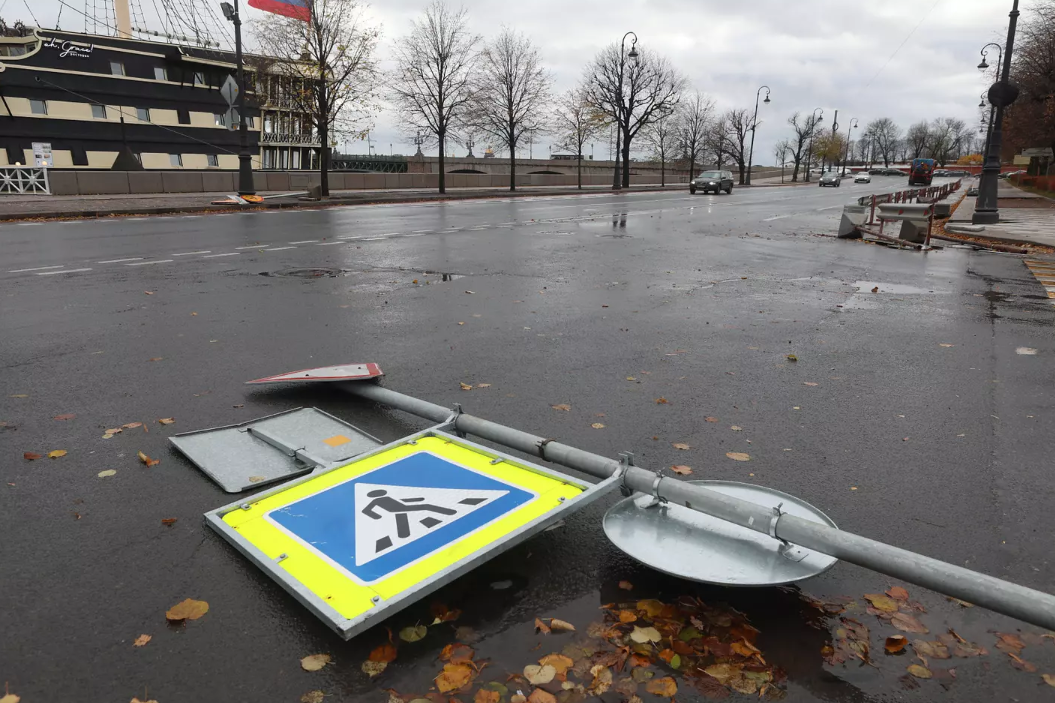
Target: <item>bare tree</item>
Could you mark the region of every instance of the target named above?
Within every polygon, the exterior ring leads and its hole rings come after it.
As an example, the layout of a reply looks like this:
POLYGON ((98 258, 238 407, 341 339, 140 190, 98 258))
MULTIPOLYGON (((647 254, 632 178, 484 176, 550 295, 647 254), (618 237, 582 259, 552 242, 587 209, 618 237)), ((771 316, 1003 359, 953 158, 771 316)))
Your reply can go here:
POLYGON ((774 147, 774 155, 781 168, 781 183, 784 183, 784 168, 787 160, 793 150, 791 145, 787 139, 779 140, 774 147))
MULTIPOLYGON (((1011 67, 1011 76, 1021 89, 1019 99, 1005 110, 1005 121, 1003 127, 1003 144, 1005 153, 1017 153, 1019 149, 1046 145, 1055 150, 1055 1, 1033 2, 1028 14, 1018 28, 1018 35, 1011 67)), ((1055 159, 1048 159, 1048 173, 1055 173, 1055 159)), ((1041 165, 1037 162, 1031 172, 1041 165)))
POLYGON ((802 118, 797 111, 788 118, 787 122, 792 127, 794 134, 793 139, 789 141, 794 162, 794 168, 792 178, 793 183, 798 181, 799 171, 802 160, 806 153, 809 142, 813 137, 819 123, 819 117, 814 113, 802 118))
POLYGON ((939 167, 945 167, 948 162, 957 159, 970 138, 971 134, 964 121, 957 118, 938 118, 933 121, 929 130, 929 137, 927 143, 928 151, 937 162, 939 167))
POLYGON ((602 50, 589 65, 585 75, 584 86, 589 102, 613 119, 622 138, 621 150, 623 164, 622 187, 630 186, 629 157, 633 140, 642 129, 670 112, 678 103, 687 81, 684 77, 665 57, 638 47, 638 58, 628 62, 622 54, 621 46, 613 44, 602 50))
POLYGON ((696 168, 704 150, 704 144, 712 118, 714 107, 714 101, 699 92, 694 92, 680 103, 676 115, 679 147, 689 166, 690 178, 696 175, 696 168))
POLYGON ((605 127, 604 118, 587 100, 582 89, 578 88, 569 91, 562 95, 556 106, 553 119, 553 128, 556 133, 559 147, 573 150, 577 158, 577 188, 582 190, 582 161, 584 144, 605 127))
POLYGON ((752 127, 752 117, 748 109, 729 109, 724 115, 723 120, 727 127, 726 137, 728 153, 739 168, 739 185, 745 185, 746 164, 748 157, 746 142, 752 127))
POLYGON ((890 163, 894 158, 897 146, 901 138, 902 130, 896 125, 892 119, 885 117, 873 120, 866 125, 863 133, 865 137, 874 142, 876 153, 880 154, 884 162, 884 166, 889 167, 890 163))
POLYGON ((922 157, 926 152, 927 146, 930 140, 930 128, 927 122, 924 120, 910 126, 905 137, 906 153, 913 159, 922 157))
POLYGON ((728 143, 730 130, 724 114, 710 121, 705 133, 704 142, 705 153, 708 159, 713 158, 716 168, 721 169, 730 151, 728 143))
POLYGON ((646 143, 651 149, 654 156, 659 159, 661 168, 661 187, 665 187, 665 165, 678 147, 679 143, 678 125, 674 116, 674 110, 670 110, 650 124, 641 132, 646 143))
POLYGON ((468 31, 468 12, 463 7, 454 12, 441 0, 433 0, 421 19, 413 22, 410 34, 397 41, 395 52, 396 69, 391 78, 391 97, 403 120, 403 128, 410 133, 421 131, 431 136, 439 151, 439 192, 445 192, 445 151, 447 137, 460 125, 473 94, 472 78, 479 60, 477 48, 480 38, 468 31))
POLYGON ((532 139, 543 130, 547 104, 550 98, 551 78, 542 65, 540 51, 522 34, 504 27, 499 35, 487 44, 481 52, 478 70, 473 79, 473 94, 465 120, 479 131, 500 141, 509 152, 510 172, 510 191, 516 191, 516 150, 525 138, 532 139))
POLYGON ((371 112, 374 107, 379 76, 375 56, 380 30, 364 18, 364 5, 357 0, 304 0, 310 12, 309 22, 269 13, 254 21, 254 37, 262 53, 275 59, 254 62, 259 76, 277 75, 286 81, 283 99, 288 101, 293 110, 308 115, 320 143, 320 180, 323 197, 329 195, 329 172, 331 146, 339 133, 360 138, 368 129, 371 112))

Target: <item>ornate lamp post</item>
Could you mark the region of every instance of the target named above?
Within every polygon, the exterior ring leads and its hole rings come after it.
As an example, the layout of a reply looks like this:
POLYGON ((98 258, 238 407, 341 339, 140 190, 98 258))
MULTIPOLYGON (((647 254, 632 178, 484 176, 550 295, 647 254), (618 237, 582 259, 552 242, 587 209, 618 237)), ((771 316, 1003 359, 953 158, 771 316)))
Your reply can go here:
POLYGON ((620 170, 620 161, 622 126, 623 100, 623 86, 625 63, 624 57, 629 58, 636 63, 639 55, 636 49, 637 35, 632 31, 628 31, 621 40, 618 91, 618 98, 614 171, 613 190, 619 190, 622 186, 620 170), (628 54, 625 49, 626 37, 633 35, 632 45, 628 54))
POLYGON ((757 124, 757 117, 760 93, 763 88, 768 93, 763 103, 768 104, 771 102, 770 97, 770 90, 768 86, 762 85, 756 92, 756 102, 751 129, 751 139, 746 178, 746 184, 751 186, 751 177, 753 158, 753 147, 755 139, 755 135, 757 124))
MULTIPOLYGON (((1005 108, 1014 102, 1018 95, 1018 88, 1009 81, 1009 74, 1018 14, 1018 0, 1013 0, 1005 48, 1002 53, 999 80, 989 88, 988 97, 990 104, 995 105, 995 112, 990 122, 990 129, 986 159, 982 170, 976 207, 972 222, 976 224, 994 224, 1000 221, 997 203, 997 190, 1000 171, 1000 152, 1002 144, 1002 123, 1005 108)), ((978 66, 983 69, 988 66, 985 60, 985 48, 982 49, 983 60, 978 66)))

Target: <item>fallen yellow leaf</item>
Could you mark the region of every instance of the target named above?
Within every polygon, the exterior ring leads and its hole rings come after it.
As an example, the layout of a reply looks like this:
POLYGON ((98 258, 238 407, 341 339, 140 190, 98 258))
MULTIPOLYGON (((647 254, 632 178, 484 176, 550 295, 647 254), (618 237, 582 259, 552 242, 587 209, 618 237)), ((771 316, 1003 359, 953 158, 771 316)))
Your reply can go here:
POLYGON ((551 407, 556 410, 563 411, 570 411, 572 407, 568 404, 562 404, 552 405, 551 407))
POLYGON ((170 417, 168 418, 161 418, 157 421, 161 424, 166 425, 173 424, 175 421, 175 419, 170 417))
POLYGON ((664 397, 659 397, 661 398, 657 398, 655 402, 658 404, 667 404, 670 402, 664 397))
POLYGON ((407 642, 417 642, 424 638, 427 633, 427 628, 423 625, 419 625, 417 626, 409 626, 401 630, 399 634, 400 639, 407 642))
POLYGON ((643 627, 635 626, 630 635, 630 639, 635 642, 641 644, 660 641, 661 636, 658 630, 653 627, 643 627))
POLYGON ((595 429, 602 429, 606 426, 602 423, 596 422, 591 424, 591 427, 595 429))
POLYGON ((647 682, 645 687, 648 692, 658 696, 667 697, 672 697, 676 695, 678 689, 675 680, 671 677, 664 677, 657 679, 653 679, 647 682))
POLYGON ((97 476, 101 478, 110 477, 116 475, 116 470, 108 469, 98 473, 97 476))
POLYGON ((140 450, 137 454, 138 457, 141 462, 148 467, 151 467, 160 463, 160 459, 152 459, 140 450))
POLYGON ((750 460, 750 455, 746 453, 740 452, 727 452, 726 455, 729 458, 735 461, 745 462, 750 460))
MULTIPOLYGON (((1049 674, 1043 674, 1041 679, 1050 686, 1055 687, 1055 675, 1049 674)), ((3 703, 3 699, 0 699, 0 703, 3 703)), ((17 703, 17 700, 14 702, 17 703)))
POLYGON ((67 454, 67 450, 53 450, 48 452, 48 457, 53 459, 62 457, 67 454))
POLYGON ((691 448, 689 444, 683 443, 673 443, 673 445, 672 445, 675 449, 682 450, 687 450, 691 448))
POLYGON ((305 657, 300 660, 301 666, 305 671, 309 671, 311 672, 320 670, 333 660, 329 654, 313 654, 305 657))
POLYGON ((166 619, 170 621, 197 620, 206 614, 209 610, 209 606, 207 602, 188 598, 169 609, 166 613, 166 619))
POLYGON ((907 667, 907 670, 912 676, 923 679, 928 679, 932 678, 932 672, 927 668, 918 664, 913 664, 907 667))
POLYGON ((300 703, 323 703, 325 695, 323 691, 319 690, 313 690, 302 695, 300 699, 300 703))
POLYGON ((574 660, 567 656, 557 653, 553 653, 541 658, 538 663, 543 666, 549 666, 553 668, 557 674, 565 674, 574 664, 574 660))
POLYGON ((137 647, 141 647, 146 645, 152 638, 152 636, 147 634, 142 634, 137 637, 133 644, 137 647))
POLYGON ((465 382, 460 382, 460 389, 464 391, 471 391, 472 389, 472 385, 464 383, 465 382))
POLYGON ((675 474, 682 475, 687 475, 692 474, 692 470, 690 467, 683 465, 674 465, 670 468, 675 474))
POLYGON ((447 693, 461 688, 469 684, 473 677, 474 670, 469 664, 453 664, 449 663, 444 665, 443 671, 435 678, 435 683, 440 693, 447 693))
POLYGON ((566 631, 576 631, 576 628, 571 624, 565 621, 555 618, 551 618, 549 625, 550 629, 555 632, 566 631))
POLYGON ((371 678, 380 674, 387 668, 388 662, 379 662, 367 660, 361 664, 361 670, 371 678))
POLYGON ((526 665, 523 670, 524 677, 533 685, 537 686, 549 683, 553 680, 556 675, 556 669, 550 665, 526 665))
POLYGON ((491 387, 492 384, 488 383, 479 383, 475 386, 478 388, 486 388, 491 387))

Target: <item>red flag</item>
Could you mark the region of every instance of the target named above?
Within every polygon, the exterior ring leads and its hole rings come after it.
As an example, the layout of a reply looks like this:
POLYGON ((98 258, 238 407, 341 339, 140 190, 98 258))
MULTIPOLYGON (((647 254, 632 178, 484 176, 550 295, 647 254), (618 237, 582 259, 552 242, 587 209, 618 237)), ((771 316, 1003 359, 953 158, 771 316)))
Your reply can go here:
POLYGON ((306 22, 311 20, 311 11, 309 6, 307 0, 248 0, 248 5, 261 10, 301 20, 306 22))

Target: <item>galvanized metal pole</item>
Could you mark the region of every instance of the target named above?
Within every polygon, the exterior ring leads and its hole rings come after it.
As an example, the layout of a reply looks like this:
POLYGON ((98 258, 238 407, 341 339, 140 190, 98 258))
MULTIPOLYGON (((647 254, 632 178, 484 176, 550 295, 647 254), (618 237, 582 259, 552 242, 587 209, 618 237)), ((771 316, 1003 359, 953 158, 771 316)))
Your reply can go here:
MULTIPOLYGON (((603 479, 625 469, 624 482, 630 489, 649 494, 654 492, 663 499, 761 533, 960 599, 1050 630, 1055 630, 1055 596, 1028 588, 844 531, 786 514, 776 514, 772 509, 633 466, 627 467, 618 461, 467 414, 458 414, 454 421, 455 429, 603 479)), ((452 415, 451 409, 369 383, 349 382, 339 386, 351 394, 441 423, 452 415)))

